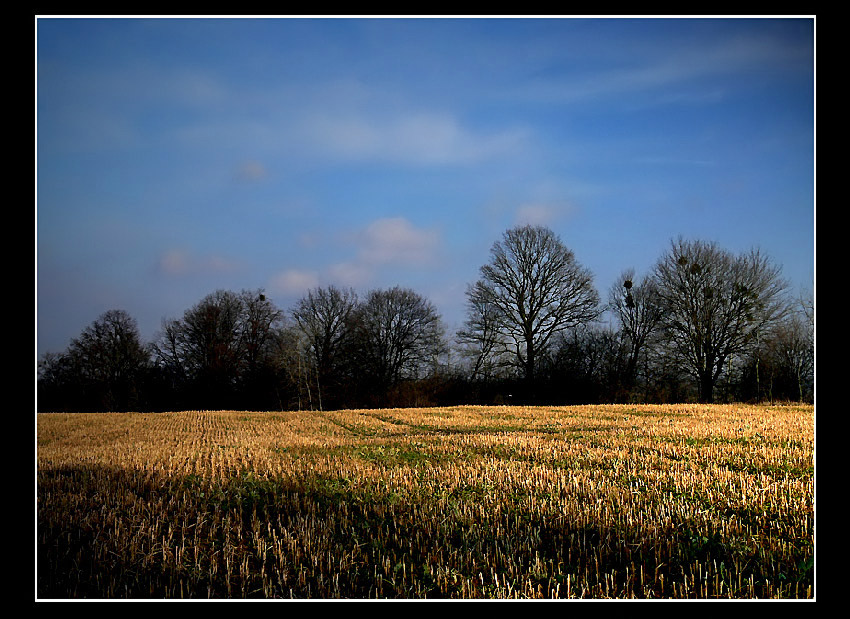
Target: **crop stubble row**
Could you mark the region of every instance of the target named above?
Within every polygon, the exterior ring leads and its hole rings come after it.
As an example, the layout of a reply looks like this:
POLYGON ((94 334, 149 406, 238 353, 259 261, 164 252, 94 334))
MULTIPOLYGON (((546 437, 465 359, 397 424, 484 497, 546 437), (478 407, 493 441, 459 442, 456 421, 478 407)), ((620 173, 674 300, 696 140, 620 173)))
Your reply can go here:
POLYGON ((38 595, 42 597, 469 598, 739 598, 812 597, 814 593, 814 423, 812 407, 702 406, 472 407, 316 412, 271 412, 197 411, 151 414, 40 414, 37 419, 38 487, 38 595))

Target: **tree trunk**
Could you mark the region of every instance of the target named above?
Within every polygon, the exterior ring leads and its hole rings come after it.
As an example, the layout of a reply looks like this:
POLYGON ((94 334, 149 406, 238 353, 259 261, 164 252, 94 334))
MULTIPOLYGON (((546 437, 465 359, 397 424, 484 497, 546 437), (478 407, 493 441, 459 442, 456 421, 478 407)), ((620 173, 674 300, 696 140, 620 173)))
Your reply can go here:
POLYGON ((699 380, 700 381, 699 398, 700 403, 713 403, 713 394, 714 382, 711 370, 707 370, 700 373, 699 380))
POLYGON ((525 373, 526 399, 530 402, 534 402, 534 380, 536 356, 536 352, 534 348, 532 340, 527 340, 526 354, 525 373))

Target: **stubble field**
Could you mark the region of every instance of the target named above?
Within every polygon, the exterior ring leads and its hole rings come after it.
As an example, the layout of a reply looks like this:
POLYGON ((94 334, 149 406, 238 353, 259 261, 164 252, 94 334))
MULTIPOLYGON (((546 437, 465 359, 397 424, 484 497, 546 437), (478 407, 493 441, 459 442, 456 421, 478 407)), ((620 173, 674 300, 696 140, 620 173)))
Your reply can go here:
POLYGON ((184 413, 37 414, 37 469, 36 594, 38 598, 361 598, 665 598, 814 598, 814 412, 812 406, 614 405, 561 407, 480 407, 288 412, 189 411, 184 413))

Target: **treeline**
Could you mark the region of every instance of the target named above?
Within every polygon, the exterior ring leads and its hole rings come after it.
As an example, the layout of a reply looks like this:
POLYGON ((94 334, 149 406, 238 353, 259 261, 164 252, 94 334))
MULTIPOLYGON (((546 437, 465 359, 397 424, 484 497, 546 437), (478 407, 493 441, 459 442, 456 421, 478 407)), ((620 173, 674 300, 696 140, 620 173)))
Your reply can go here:
POLYGON ((215 291, 184 312, 182 318, 166 320, 152 342, 142 342, 135 320, 125 310, 108 310, 72 340, 66 352, 45 354, 39 361, 37 385, 38 411, 107 411, 205 409, 282 410, 482 404, 796 400, 814 401, 814 311, 812 299, 791 299, 778 268, 756 250, 737 256, 706 242, 676 240, 649 273, 639 279, 628 269, 603 300, 594 287, 592 275, 549 228, 525 226, 508 230, 492 248, 490 261, 480 268, 480 279, 467 287, 467 318, 461 329, 450 334, 433 303, 415 291, 401 287, 373 290, 363 294, 333 286, 312 289, 288 311, 278 307, 261 290, 215 291))

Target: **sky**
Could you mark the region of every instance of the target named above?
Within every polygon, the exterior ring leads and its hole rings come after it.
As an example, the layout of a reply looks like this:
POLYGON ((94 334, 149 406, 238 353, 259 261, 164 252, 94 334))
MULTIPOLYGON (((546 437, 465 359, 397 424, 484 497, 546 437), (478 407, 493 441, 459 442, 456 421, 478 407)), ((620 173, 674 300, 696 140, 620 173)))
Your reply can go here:
POLYGON ((602 300, 626 268, 645 276, 678 237, 708 241, 737 254, 756 248, 779 265, 792 293, 813 292, 815 268, 815 18, 548 18, 42 17, 36 19, 36 353, 61 352, 106 310, 123 309, 135 319, 144 342, 157 338, 163 319, 177 318, 215 290, 262 290, 285 311, 311 288, 333 285, 365 292, 397 286, 413 289, 433 303, 452 333, 465 319, 465 291, 506 229, 525 224, 549 226, 592 274, 602 300))

